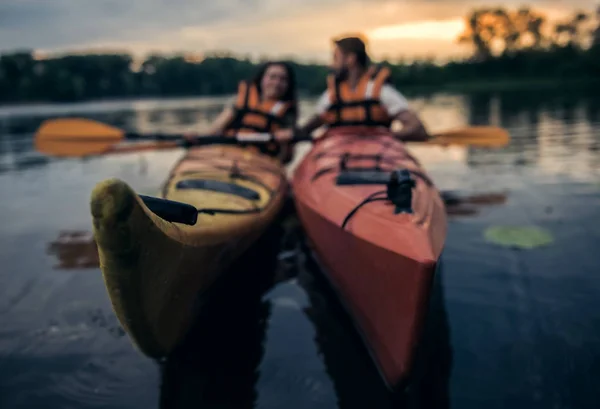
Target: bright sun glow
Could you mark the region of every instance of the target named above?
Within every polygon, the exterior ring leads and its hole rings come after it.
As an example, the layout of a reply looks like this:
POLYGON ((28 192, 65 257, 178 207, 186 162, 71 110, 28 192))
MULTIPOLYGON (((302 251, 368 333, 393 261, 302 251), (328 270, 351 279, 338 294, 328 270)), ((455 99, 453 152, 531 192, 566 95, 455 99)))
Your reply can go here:
POLYGON ((423 21, 412 23, 408 23, 379 27, 370 31, 368 34, 369 38, 385 40, 390 39, 422 39, 445 40, 454 41, 464 29, 464 21, 461 19, 453 19, 451 20, 437 20, 423 21))

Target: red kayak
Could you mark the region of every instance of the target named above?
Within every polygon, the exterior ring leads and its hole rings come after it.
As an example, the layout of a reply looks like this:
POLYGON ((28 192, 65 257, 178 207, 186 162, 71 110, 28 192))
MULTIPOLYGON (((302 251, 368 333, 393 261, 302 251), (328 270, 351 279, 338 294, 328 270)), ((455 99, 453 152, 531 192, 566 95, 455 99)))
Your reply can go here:
POLYGON ((415 158, 409 154, 404 144, 384 131, 361 133, 341 129, 330 131, 318 141, 297 168, 292 181, 297 210, 305 230, 326 275, 355 324, 388 387, 395 390, 403 386, 408 378, 427 312, 431 286, 446 237, 447 223, 444 204, 436 187, 415 158))

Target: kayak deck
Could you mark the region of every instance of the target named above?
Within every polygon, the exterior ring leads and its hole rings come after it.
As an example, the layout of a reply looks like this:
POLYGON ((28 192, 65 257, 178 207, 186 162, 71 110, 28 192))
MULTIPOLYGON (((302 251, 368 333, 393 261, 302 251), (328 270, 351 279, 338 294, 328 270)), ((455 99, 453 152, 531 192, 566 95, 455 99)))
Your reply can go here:
POLYGON ((107 290, 117 317, 137 348, 146 355, 158 358, 169 354, 185 335, 213 284, 262 233, 281 209, 287 186, 282 166, 270 158, 239 147, 220 146, 191 149, 175 167, 164 185, 162 196, 167 199, 189 204, 199 209, 198 221, 193 226, 169 222, 152 213, 139 196, 124 182, 112 179, 99 183, 92 192, 91 205, 94 233, 99 252, 100 264, 107 290))

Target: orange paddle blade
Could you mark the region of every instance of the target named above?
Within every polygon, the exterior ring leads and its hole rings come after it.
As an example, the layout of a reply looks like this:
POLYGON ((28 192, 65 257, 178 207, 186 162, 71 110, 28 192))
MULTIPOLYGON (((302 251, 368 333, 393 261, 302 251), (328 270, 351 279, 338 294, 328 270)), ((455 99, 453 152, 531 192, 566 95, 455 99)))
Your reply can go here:
POLYGON ((74 118, 59 119, 47 120, 40 126, 35 135, 35 146, 38 151, 56 156, 84 156, 102 153, 108 150, 114 145, 124 140, 125 134, 123 130, 95 121, 86 119, 74 118))
POLYGON ((179 148, 185 145, 184 140, 193 145, 217 143, 236 143, 236 140, 219 136, 196 138, 179 135, 173 135, 165 140, 165 135, 152 135, 130 134, 120 129, 93 120, 78 118, 48 120, 43 123, 35 134, 35 147, 39 152, 49 155, 67 157, 80 157, 113 153, 122 153, 179 148), (135 143, 127 144, 120 144, 124 141, 135 141, 135 143))
POLYGON ((109 141, 114 143, 119 142, 125 138, 125 132, 118 128, 107 125, 103 123, 92 120, 80 118, 63 118, 59 119, 45 120, 36 132, 36 139, 43 140, 68 140, 81 139, 99 141, 109 141))
POLYGON ((82 157, 108 154, 129 153, 169 149, 172 149, 180 147, 177 141, 146 142, 130 144, 116 144, 98 141, 85 141, 86 143, 75 142, 72 140, 51 140, 43 141, 40 142, 36 141, 36 148, 42 153, 49 155, 60 157, 82 157))
POLYGON ((427 143, 439 145, 466 145, 492 147, 499 147, 504 146, 510 142, 510 135, 505 129, 492 126, 473 126, 471 127, 459 128, 452 130, 445 131, 432 134, 432 138, 427 143))

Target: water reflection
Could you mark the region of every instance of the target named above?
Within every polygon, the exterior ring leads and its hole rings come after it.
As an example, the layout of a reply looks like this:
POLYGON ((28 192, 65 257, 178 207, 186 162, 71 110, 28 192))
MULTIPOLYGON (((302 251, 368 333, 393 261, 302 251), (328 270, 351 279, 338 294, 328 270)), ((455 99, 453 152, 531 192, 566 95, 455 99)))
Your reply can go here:
MULTIPOLYGON (((203 128, 218 112, 226 99, 170 100, 0 108, 0 188, 10 200, 0 200, 0 265, 0 396, 9 407, 113 407, 128 408, 167 407, 303 407, 357 407, 388 407, 393 404, 353 329, 344 324, 344 315, 297 245, 303 238, 296 218, 285 218, 278 257, 268 256, 241 278, 251 280, 216 300, 213 319, 201 320, 185 345, 162 366, 160 379, 155 363, 137 353, 119 328, 98 270, 83 274, 63 274, 93 267, 97 258, 89 231, 89 193, 95 183, 107 177, 125 178, 139 193, 154 194, 182 151, 174 151, 100 157, 82 161, 49 159, 33 152, 32 135, 43 119, 59 116, 83 116, 142 132, 180 132, 203 128), (279 284, 261 299, 260 276, 279 284)), ((597 407, 595 355, 600 336, 594 323, 599 322, 597 261, 600 178, 600 99, 591 95, 532 93, 465 95, 433 95, 425 100, 414 98, 415 104, 426 103, 420 113, 433 131, 474 123, 491 123, 509 128, 512 144, 496 150, 464 147, 410 147, 446 195, 450 224, 444 263, 442 310, 428 342, 433 355, 414 396, 439 400, 437 407, 447 407, 450 370, 452 407, 468 408, 525 407, 597 407), (517 252, 489 245, 481 237, 486 227, 499 224, 538 225, 552 231, 556 244, 548 248, 517 252)), ((314 108, 304 99, 300 106, 304 118, 314 108)))
MULTIPOLYGON (((92 233, 88 231, 61 231, 57 238, 47 244, 47 253, 55 257, 57 261, 53 268, 63 270, 75 270, 99 268, 99 259, 97 249, 92 233)), ((473 194, 457 191, 441 191, 442 197, 446 205, 446 209, 449 216, 472 216, 478 214, 482 207, 504 204, 507 199, 507 192, 494 192, 473 194)), ((301 238, 299 221, 295 218, 288 218, 284 226, 286 233, 279 258, 281 264, 277 270, 278 277, 276 281, 283 281, 298 276, 298 267, 291 269, 285 259, 298 257, 297 251, 293 245, 301 238)), ((145 169, 147 165, 145 158, 141 156, 140 161, 141 169, 145 169)), ((312 282, 309 280, 306 284, 310 286, 312 282)))
MULTIPOLYGON (((75 115, 107 123, 121 128, 127 131, 133 131, 142 133, 163 132, 168 133, 201 132, 222 109, 222 104, 217 104, 206 106, 202 104, 196 108, 185 105, 170 109, 141 107, 145 109, 132 109, 132 107, 119 111, 92 111, 79 114, 75 111, 75 115)), ((44 120, 73 116, 73 114, 62 112, 58 115, 46 116, 30 116, 0 118, 0 173, 12 171, 22 171, 32 167, 39 167, 44 166, 56 159, 40 155, 35 149, 33 142, 34 133, 44 120)))
POLYGON ((310 300, 310 307, 306 308, 305 312, 315 326, 317 333, 315 340, 323 357, 327 371, 334 383, 340 409, 385 408, 400 408, 442 409, 450 407, 449 394, 449 384, 452 362, 449 325, 445 308, 442 269, 438 269, 432 289, 430 306, 409 389, 406 394, 391 394, 386 387, 350 319, 324 278, 322 270, 314 256, 305 244, 302 253, 298 278, 299 284, 306 290, 310 300))
MULTIPOLYGON (((257 408, 259 368, 264 351, 265 335, 272 306, 263 294, 277 283, 297 282, 308 295, 309 305, 302 310, 317 329, 315 341, 329 375, 334 383, 340 409, 375 407, 379 409, 407 407, 406 396, 392 396, 386 388, 355 330, 324 280, 321 271, 306 246, 300 223, 288 206, 276 224, 233 266, 227 279, 221 282, 184 342, 162 365, 160 408, 216 407, 257 408)), ((448 408, 448 382, 451 362, 447 319, 444 307, 440 274, 435 284, 429 320, 425 333, 421 359, 417 361, 419 378, 409 399, 418 400, 420 408, 448 408)), ((58 255, 60 264, 54 267, 68 270, 98 267, 98 260, 95 243, 90 233, 79 231, 65 231, 49 245, 49 251, 58 255)), ((102 310, 90 315, 89 320, 95 325, 107 328, 111 334, 121 337, 125 334, 116 323, 109 324, 102 310)), ((267 385, 263 394, 279 394, 268 389, 274 385, 267 385)))
POLYGON ((270 304, 262 299, 263 294, 274 284, 277 257, 284 230, 277 223, 232 267, 228 277, 221 281, 215 288, 210 300, 203 308, 202 314, 184 341, 163 364, 161 370, 162 375, 160 407, 166 409, 208 407, 231 408, 254 408, 257 397, 256 384, 259 375, 257 369, 264 352, 265 333, 270 311, 270 304))
POLYGON ((473 216, 478 214, 482 207, 505 204, 508 196, 507 192, 493 192, 473 194, 469 194, 464 192, 452 191, 442 191, 441 194, 446 206, 446 211, 449 216, 473 216))
POLYGON ((93 268, 99 268, 99 259, 96 244, 92 234, 85 231, 61 231, 57 239, 49 243, 47 249, 48 254, 55 256, 58 261, 54 266, 55 269, 67 270, 93 268))
POLYGON ((600 138, 598 115, 600 105, 597 98, 582 99, 580 95, 550 96, 544 93, 516 94, 512 93, 500 94, 481 93, 469 96, 469 123, 495 123, 508 129, 512 138, 511 142, 508 146, 496 149, 468 148, 466 160, 470 167, 507 166, 535 167, 548 174, 565 175, 588 180, 592 177, 600 177, 599 155, 597 154, 600 138))
MULTIPOLYGON (((542 92, 528 93, 478 93, 466 96, 446 95, 436 95, 423 100, 415 98, 414 105, 418 107, 425 121, 433 131, 468 124, 493 124, 507 128, 513 139, 508 146, 499 149, 467 148, 466 163, 471 167, 494 165, 507 166, 541 166, 544 170, 556 173, 567 173, 580 174, 587 171, 598 174, 598 150, 600 146, 600 134, 597 130, 600 123, 600 104, 597 99, 579 95, 558 96, 542 92), (585 170, 568 170, 574 167, 585 170)), ((19 116, 0 118, 0 170, 24 170, 30 165, 43 165, 32 144, 33 133, 44 119, 65 116, 82 116, 119 126, 126 130, 141 132, 187 132, 202 131, 221 110, 226 98, 211 100, 175 100, 161 105, 157 102, 113 103, 114 109, 110 111, 110 103, 90 105, 93 110, 86 111, 82 108, 62 109, 46 109, 47 113, 28 116, 22 111, 19 116)), ((312 110, 307 101, 302 101, 302 116, 306 117, 312 110)))

